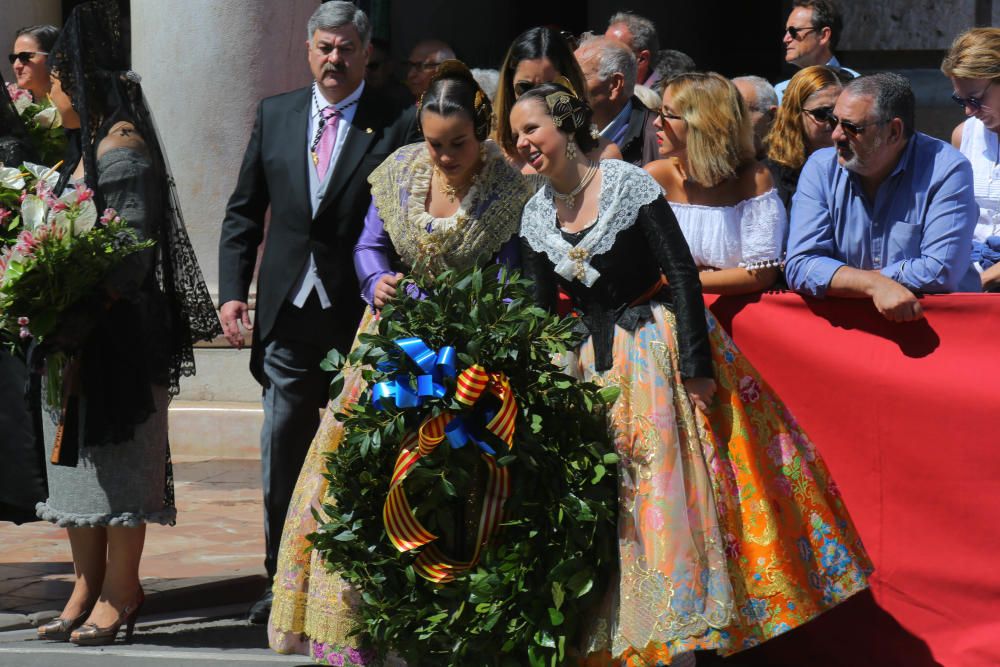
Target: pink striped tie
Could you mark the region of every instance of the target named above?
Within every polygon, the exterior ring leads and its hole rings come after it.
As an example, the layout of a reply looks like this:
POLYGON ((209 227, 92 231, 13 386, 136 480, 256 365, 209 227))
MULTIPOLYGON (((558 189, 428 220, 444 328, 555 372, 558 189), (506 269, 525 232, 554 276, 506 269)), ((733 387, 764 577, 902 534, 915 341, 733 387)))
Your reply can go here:
POLYGON ((340 118, 341 116, 337 109, 331 105, 323 109, 321 113, 324 120, 324 125, 319 143, 317 147, 317 162, 316 166, 318 175, 321 181, 325 178, 330 162, 334 146, 335 146, 340 118))

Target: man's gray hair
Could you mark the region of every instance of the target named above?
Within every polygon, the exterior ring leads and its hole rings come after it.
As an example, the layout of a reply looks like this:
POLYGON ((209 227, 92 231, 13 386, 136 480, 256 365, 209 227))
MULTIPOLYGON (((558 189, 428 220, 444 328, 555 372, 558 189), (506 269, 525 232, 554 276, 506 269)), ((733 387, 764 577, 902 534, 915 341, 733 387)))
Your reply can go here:
POLYGON ((626 25, 633 38, 633 48, 636 53, 647 49, 650 53, 650 66, 651 70, 655 65, 660 46, 656 26, 651 20, 628 11, 623 11, 615 14, 609 19, 608 27, 617 23, 622 23, 626 25))
POLYGON ((359 34, 361 41, 361 46, 365 47, 369 44, 371 36, 371 24, 366 14, 351 2, 338 0, 321 3, 310 18, 307 25, 308 34, 306 39, 311 40, 317 30, 329 30, 339 28, 348 25, 353 25, 359 34))
POLYGON ((903 121, 904 136, 911 137, 915 130, 915 97, 908 79, 900 74, 889 72, 883 72, 855 78, 844 85, 843 93, 858 96, 868 96, 874 100, 873 114, 878 122, 886 122, 898 117, 903 121))
POLYGON ((585 38, 581 43, 579 49, 584 50, 596 49, 598 64, 597 75, 601 82, 606 82, 616 73, 622 74, 624 81, 624 92, 629 96, 633 95, 637 77, 637 59, 630 49, 621 42, 598 35, 585 38))
POLYGON ((746 75, 732 79, 733 83, 740 82, 744 82, 749 84, 754 88, 756 95, 756 101, 752 109, 763 113, 767 111, 772 107, 776 107, 780 105, 774 87, 765 79, 759 76, 751 75, 746 75))

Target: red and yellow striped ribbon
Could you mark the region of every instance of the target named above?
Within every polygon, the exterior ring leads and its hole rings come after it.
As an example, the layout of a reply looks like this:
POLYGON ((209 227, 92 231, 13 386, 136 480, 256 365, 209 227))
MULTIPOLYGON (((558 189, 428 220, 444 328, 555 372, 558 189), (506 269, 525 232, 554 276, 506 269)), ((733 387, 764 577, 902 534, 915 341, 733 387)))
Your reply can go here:
MULTIPOLYGON (((421 457, 429 455, 445 438, 445 427, 455 416, 451 414, 441 414, 425 420, 415 433, 411 432, 404 439, 394 468, 389 491, 383 510, 383 518, 390 541, 401 553, 425 547, 414 562, 415 569, 420 576, 437 583, 445 583, 454 579, 456 575, 475 566, 481 555, 482 550, 498 530, 503 518, 503 506, 510 494, 510 474, 506 467, 498 466, 493 456, 483 452, 481 456, 488 469, 487 486, 477 534, 475 550, 470 560, 463 562, 447 557, 433 542, 439 537, 426 529, 414 514, 403 487, 403 482, 413 466, 421 457)), ((517 404, 507 378, 503 373, 490 374, 477 364, 465 370, 457 379, 456 400, 466 405, 473 406, 486 390, 501 400, 501 408, 485 428, 512 447, 517 410, 517 404)))

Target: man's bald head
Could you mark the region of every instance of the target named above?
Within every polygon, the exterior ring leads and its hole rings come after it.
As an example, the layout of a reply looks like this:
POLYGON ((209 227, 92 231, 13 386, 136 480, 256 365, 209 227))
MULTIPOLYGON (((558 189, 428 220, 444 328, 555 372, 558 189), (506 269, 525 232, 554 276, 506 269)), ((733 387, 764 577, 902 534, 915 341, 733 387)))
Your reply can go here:
POLYGON ((417 43, 411 51, 407 65, 407 71, 406 84, 412 94, 418 101, 429 85, 432 76, 438 65, 445 60, 456 58, 452 48, 446 43, 437 39, 427 39, 417 43))

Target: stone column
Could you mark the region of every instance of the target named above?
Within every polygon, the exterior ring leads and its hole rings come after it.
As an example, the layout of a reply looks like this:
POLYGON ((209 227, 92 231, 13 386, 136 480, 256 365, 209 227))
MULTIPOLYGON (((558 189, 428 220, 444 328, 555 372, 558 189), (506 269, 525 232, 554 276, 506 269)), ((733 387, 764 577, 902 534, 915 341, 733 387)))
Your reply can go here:
POLYGON ((234 185, 254 119, 257 104, 263 97, 304 86, 311 80, 307 63, 306 44, 307 20, 318 5, 318 0, 211 0, 131 0, 133 68, 142 76, 142 85, 155 119, 178 189, 186 224, 214 299, 218 292, 218 239, 226 204, 234 185))
MULTIPOLYGON (((17 30, 24 27, 40 24, 62 25, 61 0, 3 0, 0 12, 0 48, 4 54, 9 53, 14 41, 17 30)), ((3 80, 7 82, 14 82, 13 71, 4 58, 3 65, 3 80)))

